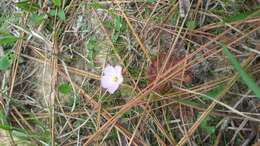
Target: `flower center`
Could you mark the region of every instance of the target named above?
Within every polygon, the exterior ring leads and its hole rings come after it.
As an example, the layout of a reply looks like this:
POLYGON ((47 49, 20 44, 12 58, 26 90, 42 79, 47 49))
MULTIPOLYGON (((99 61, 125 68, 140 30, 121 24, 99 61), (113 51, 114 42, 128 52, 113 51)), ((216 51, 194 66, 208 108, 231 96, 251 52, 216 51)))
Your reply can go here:
POLYGON ((112 80, 113 82, 117 82, 118 81, 118 77, 116 76, 112 76, 112 80))

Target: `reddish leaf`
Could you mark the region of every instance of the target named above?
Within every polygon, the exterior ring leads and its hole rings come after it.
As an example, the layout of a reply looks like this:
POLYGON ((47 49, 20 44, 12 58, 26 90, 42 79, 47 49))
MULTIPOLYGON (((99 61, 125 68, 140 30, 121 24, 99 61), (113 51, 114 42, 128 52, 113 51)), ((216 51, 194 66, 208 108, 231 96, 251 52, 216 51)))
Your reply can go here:
MULTIPOLYGON (((167 55, 166 53, 161 53, 157 58, 153 59, 152 60, 150 65, 148 69, 147 68, 147 73, 149 81, 149 83, 151 83, 155 80, 157 76, 160 71, 160 70, 163 66, 165 59, 166 61, 167 55)), ((173 79, 156 88, 157 93, 158 92, 161 92, 169 90, 171 87, 171 81, 178 81, 176 80, 177 78, 180 82, 181 81, 181 79, 184 83, 189 83, 192 81, 192 77, 189 71, 186 71, 184 75, 184 76, 183 81, 182 79, 182 75, 181 72, 175 75, 173 79)), ((166 72, 164 71, 173 67, 181 61, 181 59, 179 59, 176 57, 172 55, 167 63, 163 72, 166 72)), ((177 68, 176 69, 177 71, 177 68)))

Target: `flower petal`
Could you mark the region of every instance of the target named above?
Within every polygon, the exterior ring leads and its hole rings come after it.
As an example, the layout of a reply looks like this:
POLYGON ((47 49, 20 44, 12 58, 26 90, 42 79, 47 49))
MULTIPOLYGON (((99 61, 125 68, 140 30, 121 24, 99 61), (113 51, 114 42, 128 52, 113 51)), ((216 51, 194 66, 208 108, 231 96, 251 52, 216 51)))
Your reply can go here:
POLYGON ((122 67, 118 65, 117 66, 116 64, 115 69, 117 75, 121 75, 122 73, 122 67))
POLYGON ((104 75, 115 75, 116 73, 115 68, 112 66, 108 64, 104 69, 103 72, 104 75))
POLYGON ((118 84, 122 84, 123 80, 123 76, 121 75, 117 76, 118 80, 117 81, 118 84))
POLYGON ((119 85, 120 84, 114 84, 114 85, 107 88, 107 91, 111 94, 112 94, 118 89, 119 85))
POLYGON ((107 88, 114 84, 114 81, 112 81, 112 77, 108 75, 103 75, 105 76, 101 76, 101 85, 103 88, 107 88))
POLYGON ((118 65, 117 65, 114 67, 108 64, 105 68, 104 67, 103 73, 101 77, 101 86, 106 89, 107 89, 107 91, 111 94, 115 92, 119 87, 120 85, 123 81, 122 71, 122 67, 118 65), (115 80, 115 77, 117 77, 117 80, 115 80))

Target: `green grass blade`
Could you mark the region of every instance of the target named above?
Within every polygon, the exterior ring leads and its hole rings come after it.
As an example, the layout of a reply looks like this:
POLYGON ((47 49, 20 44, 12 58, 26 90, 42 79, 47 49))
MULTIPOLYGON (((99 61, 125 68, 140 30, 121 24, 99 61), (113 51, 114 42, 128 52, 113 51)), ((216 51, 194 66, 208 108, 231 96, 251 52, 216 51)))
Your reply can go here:
POLYGON ((245 83, 255 94, 259 99, 260 97, 260 88, 256 83, 243 69, 238 61, 235 57, 228 49, 225 45, 222 45, 224 53, 227 57, 229 61, 235 69, 239 74, 242 79, 245 83))

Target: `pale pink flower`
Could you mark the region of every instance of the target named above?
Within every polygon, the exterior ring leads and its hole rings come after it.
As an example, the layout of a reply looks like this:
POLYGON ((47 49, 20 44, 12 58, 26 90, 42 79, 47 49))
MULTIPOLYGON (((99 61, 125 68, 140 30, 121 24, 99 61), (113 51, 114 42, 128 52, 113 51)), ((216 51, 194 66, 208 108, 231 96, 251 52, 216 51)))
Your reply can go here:
POLYGON ((113 94, 119 87, 121 83, 122 85, 123 80, 122 71, 122 67, 118 65, 117 65, 114 67, 110 65, 107 65, 104 69, 102 73, 101 80, 101 86, 107 90, 110 94, 113 94))

